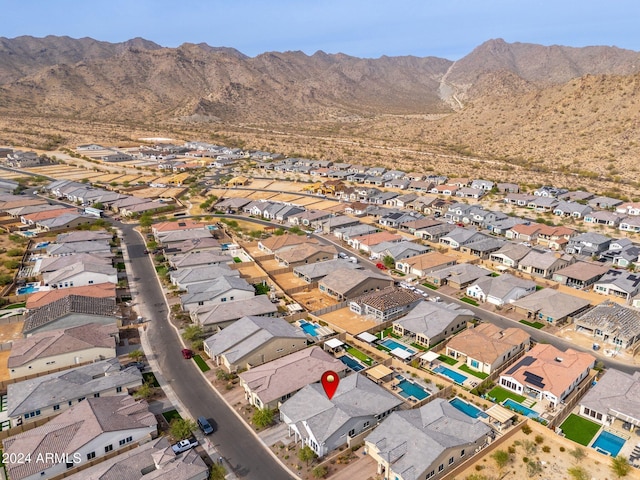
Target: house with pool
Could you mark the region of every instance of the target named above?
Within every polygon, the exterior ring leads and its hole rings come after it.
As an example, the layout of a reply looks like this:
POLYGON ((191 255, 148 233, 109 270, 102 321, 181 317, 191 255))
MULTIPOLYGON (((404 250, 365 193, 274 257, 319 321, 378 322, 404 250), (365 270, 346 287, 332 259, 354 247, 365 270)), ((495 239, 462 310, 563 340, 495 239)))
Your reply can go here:
POLYGON ((474 328, 470 328, 451 338, 446 347, 446 354, 456 359, 463 359, 468 367, 483 373, 490 374, 496 371, 505 363, 530 347, 530 337, 524 330, 517 328, 502 329, 490 323, 483 323, 474 328))
POLYGON ((520 395, 531 397, 539 401, 546 401, 551 408, 555 408, 571 394, 576 388, 589 374, 595 363, 596 358, 589 354, 571 349, 563 351, 549 344, 539 344, 534 347, 521 359, 501 375, 499 379, 499 385, 504 388, 520 395))
POLYGON ((465 461, 479 450, 489 444, 493 429, 485 423, 464 413, 445 400, 438 398, 418 409, 395 411, 365 438, 365 452, 377 462, 377 473, 386 479, 427 479, 438 478, 448 473, 460 463, 465 461))
POLYGON ((372 317, 378 322, 383 322, 395 319, 401 317, 418 304, 423 298, 420 294, 408 289, 400 288, 394 286, 358 297, 349 303, 349 310, 359 315, 372 317))
POLYGON ((624 429, 635 430, 640 426, 640 372, 636 372, 632 375, 613 369, 607 369, 606 374, 602 376, 595 386, 581 399, 579 414, 606 426, 613 425, 616 420, 620 420, 624 429))
POLYGON ((404 317, 393 322, 393 332, 401 337, 406 338, 406 343, 417 343, 426 347, 432 346, 466 327, 468 322, 474 319, 474 315, 471 310, 459 308, 458 305, 441 302, 421 301, 404 317))
POLYGON ((319 457, 323 457, 333 450, 345 445, 353 438, 377 426, 379 422, 399 408, 403 401, 365 376, 356 373, 342 379, 333 397, 329 400, 320 383, 314 383, 306 386, 281 405, 280 410, 281 420, 287 425, 289 436, 293 436, 296 443, 309 446, 319 457))

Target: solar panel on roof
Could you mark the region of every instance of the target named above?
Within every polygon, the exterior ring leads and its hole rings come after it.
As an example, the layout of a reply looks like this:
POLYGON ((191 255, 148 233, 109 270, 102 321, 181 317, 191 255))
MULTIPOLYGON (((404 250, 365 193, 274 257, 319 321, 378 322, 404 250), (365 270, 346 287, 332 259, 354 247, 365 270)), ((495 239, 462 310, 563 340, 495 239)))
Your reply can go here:
POLYGON ((507 374, 511 374, 513 373, 521 367, 531 365, 535 360, 535 358, 531 356, 526 356, 520 361, 512 367, 505 373, 507 374))
POLYGON ((543 381, 543 378, 539 376, 528 371, 524 371, 525 381, 530 384, 541 388, 544 388, 545 385, 543 381))

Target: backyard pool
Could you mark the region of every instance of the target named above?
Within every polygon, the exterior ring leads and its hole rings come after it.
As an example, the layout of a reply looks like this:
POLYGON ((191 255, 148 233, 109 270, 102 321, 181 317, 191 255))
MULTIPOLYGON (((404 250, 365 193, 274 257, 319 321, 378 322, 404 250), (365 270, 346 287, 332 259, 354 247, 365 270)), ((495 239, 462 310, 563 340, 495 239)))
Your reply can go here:
POLYGON ((384 346, 392 350, 399 348, 406 351, 412 355, 416 353, 416 352, 405 345, 394 340, 389 338, 379 343, 384 346))
POLYGON ((400 390, 399 394, 405 398, 413 397, 420 401, 428 397, 429 397, 430 393, 425 389, 412 381, 407 379, 402 376, 398 376, 395 378, 401 381, 395 386, 400 390))
POLYGON ((530 418, 534 419, 539 418, 539 414, 535 411, 509 398, 503 402, 503 406, 507 407, 530 418))
POLYGON ((346 365, 352 370, 355 372, 358 372, 364 369, 365 367, 356 360, 351 357, 347 355, 344 355, 340 357, 339 356, 339 360, 346 365))
POLYGON ((455 382, 459 384, 463 384, 468 378, 468 377, 446 367, 442 365, 439 365, 432 370, 437 373, 438 373, 447 377, 451 379, 455 382))
POLYGON ((489 416, 477 407, 465 401, 458 397, 456 397, 450 401, 452 406, 473 418, 486 418, 489 416))
POLYGON ((20 287, 16 290, 16 294, 18 295, 29 294, 37 292, 40 290, 40 283, 38 282, 36 283, 29 283, 22 287, 20 287))
POLYGON ((50 242, 46 241, 48 242, 41 242, 37 244, 34 248, 37 249, 42 249, 47 247, 50 243, 50 242))
POLYGON ((316 337, 318 336, 317 329, 319 328, 315 325, 300 319, 299 324, 300 326, 306 334, 316 337))
POLYGON ((602 431, 593 443, 592 447, 598 451, 609 455, 613 457, 617 456, 620 451, 627 440, 622 438, 607 431, 602 431))

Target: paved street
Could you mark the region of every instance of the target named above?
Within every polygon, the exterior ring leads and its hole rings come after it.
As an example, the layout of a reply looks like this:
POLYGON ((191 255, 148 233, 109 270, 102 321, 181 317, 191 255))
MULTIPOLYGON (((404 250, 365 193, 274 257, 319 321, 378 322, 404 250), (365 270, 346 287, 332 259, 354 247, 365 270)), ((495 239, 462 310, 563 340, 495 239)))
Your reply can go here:
POLYGON ((235 414, 231 408, 216 394, 197 369, 195 362, 184 360, 180 354, 181 346, 180 339, 174 328, 169 323, 167 317, 168 313, 161 288, 157 281, 153 265, 148 255, 143 253, 145 246, 142 238, 133 230, 133 226, 117 223, 123 234, 131 264, 130 278, 135 284, 137 293, 133 301, 143 316, 149 319, 147 333, 162 375, 186 408, 194 418, 203 415, 213 421, 216 432, 208 437, 215 447, 231 466, 237 476, 244 479, 288 479, 292 477, 271 455, 260 441, 235 414))

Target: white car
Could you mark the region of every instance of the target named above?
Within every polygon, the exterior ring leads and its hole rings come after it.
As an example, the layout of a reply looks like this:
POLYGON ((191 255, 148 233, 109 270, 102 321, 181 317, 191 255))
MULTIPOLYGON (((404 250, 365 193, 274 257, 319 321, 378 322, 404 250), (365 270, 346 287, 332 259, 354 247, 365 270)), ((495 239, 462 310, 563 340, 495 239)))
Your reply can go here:
POLYGON ((197 446, 198 446, 199 442, 194 438, 189 439, 185 439, 178 442, 171 447, 176 455, 183 452, 187 451, 197 446))

